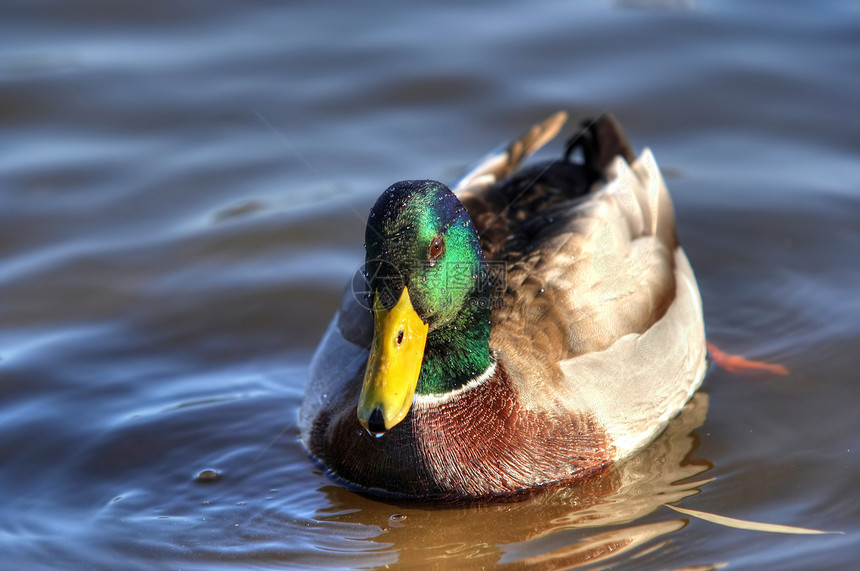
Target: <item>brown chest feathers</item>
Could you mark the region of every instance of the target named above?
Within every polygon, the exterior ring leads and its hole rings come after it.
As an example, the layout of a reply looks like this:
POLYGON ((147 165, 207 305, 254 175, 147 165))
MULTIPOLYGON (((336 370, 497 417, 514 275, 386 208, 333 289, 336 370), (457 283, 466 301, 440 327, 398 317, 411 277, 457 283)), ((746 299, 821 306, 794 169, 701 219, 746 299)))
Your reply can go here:
POLYGON ((447 402, 415 405, 405 420, 379 439, 371 436, 357 422, 354 407, 336 405, 329 410, 348 410, 339 416, 322 413, 317 419, 310 445, 311 452, 328 467, 332 475, 360 489, 371 489, 391 495, 419 498, 441 497, 462 498, 507 494, 548 483, 585 477, 603 469, 612 461, 613 453, 604 430, 595 420, 567 412, 552 413, 532 411, 521 406, 500 362, 493 378, 447 402))

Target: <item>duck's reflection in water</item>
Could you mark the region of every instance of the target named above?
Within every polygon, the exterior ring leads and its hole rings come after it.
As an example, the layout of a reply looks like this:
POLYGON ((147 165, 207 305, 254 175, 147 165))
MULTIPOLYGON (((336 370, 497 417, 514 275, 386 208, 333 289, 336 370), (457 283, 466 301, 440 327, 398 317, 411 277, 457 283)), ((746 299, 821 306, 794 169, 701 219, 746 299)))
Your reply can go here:
POLYGON ((388 503, 356 495, 338 486, 325 486, 322 490, 330 502, 330 507, 317 513, 316 520, 377 527, 382 532, 368 540, 367 551, 374 551, 389 564, 395 557, 399 566, 429 568, 479 568, 491 565, 548 569, 571 568, 606 560, 624 553, 646 552, 665 547, 669 540, 645 547, 647 542, 685 527, 687 520, 668 517, 659 521, 628 525, 653 512, 666 503, 672 503, 699 492, 699 487, 711 480, 695 478, 712 467, 710 461, 692 458, 699 439, 693 432, 705 419, 709 397, 700 390, 656 441, 633 458, 581 483, 542 490, 518 501, 468 506, 420 506, 388 503), (600 529, 608 526, 624 526, 610 530, 600 529))

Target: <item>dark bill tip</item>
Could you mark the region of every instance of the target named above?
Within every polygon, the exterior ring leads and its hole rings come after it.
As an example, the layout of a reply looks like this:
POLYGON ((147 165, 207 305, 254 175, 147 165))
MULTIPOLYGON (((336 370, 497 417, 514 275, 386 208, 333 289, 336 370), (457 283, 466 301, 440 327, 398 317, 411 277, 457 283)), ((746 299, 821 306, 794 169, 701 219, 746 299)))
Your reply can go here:
POLYGON ((382 410, 379 406, 373 409, 368 420, 367 428, 368 432, 377 437, 381 436, 382 434, 386 432, 382 410))

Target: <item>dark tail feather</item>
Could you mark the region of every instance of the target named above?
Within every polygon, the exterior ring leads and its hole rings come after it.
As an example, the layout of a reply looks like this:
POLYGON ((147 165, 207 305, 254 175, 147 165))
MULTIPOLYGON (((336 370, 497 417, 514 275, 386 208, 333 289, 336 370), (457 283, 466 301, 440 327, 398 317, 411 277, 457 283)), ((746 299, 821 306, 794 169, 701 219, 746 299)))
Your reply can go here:
POLYGON ((636 157, 633 151, 618 123, 612 115, 608 113, 602 115, 595 119, 589 119, 582 121, 580 130, 568 140, 565 150, 565 160, 570 161, 572 156, 577 150, 581 151, 585 165, 597 171, 602 173, 616 155, 622 156, 628 163, 632 163, 636 157))

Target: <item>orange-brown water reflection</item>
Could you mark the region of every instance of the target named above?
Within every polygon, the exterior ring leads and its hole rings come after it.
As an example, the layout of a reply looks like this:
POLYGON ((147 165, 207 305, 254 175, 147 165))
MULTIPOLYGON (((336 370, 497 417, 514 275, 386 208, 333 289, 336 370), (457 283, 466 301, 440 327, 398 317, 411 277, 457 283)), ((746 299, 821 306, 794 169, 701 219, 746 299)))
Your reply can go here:
POLYGON ((361 496, 335 485, 323 487, 331 506, 317 513, 317 521, 379 527, 380 534, 366 541, 378 544, 380 551, 392 551, 401 566, 470 569, 496 564, 514 568, 570 568, 594 563, 641 548, 647 542, 683 528, 687 521, 669 516, 658 521, 630 525, 667 503, 675 502, 699 492, 700 487, 709 481, 695 478, 713 466, 706 460, 692 458, 698 442, 693 431, 704 422, 708 404, 708 396, 700 391, 672 422, 662 436, 639 455, 579 485, 544 490, 520 501, 485 505, 443 508, 392 504, 361 496), (607 532, 606 526, 623 526, 607 532))

